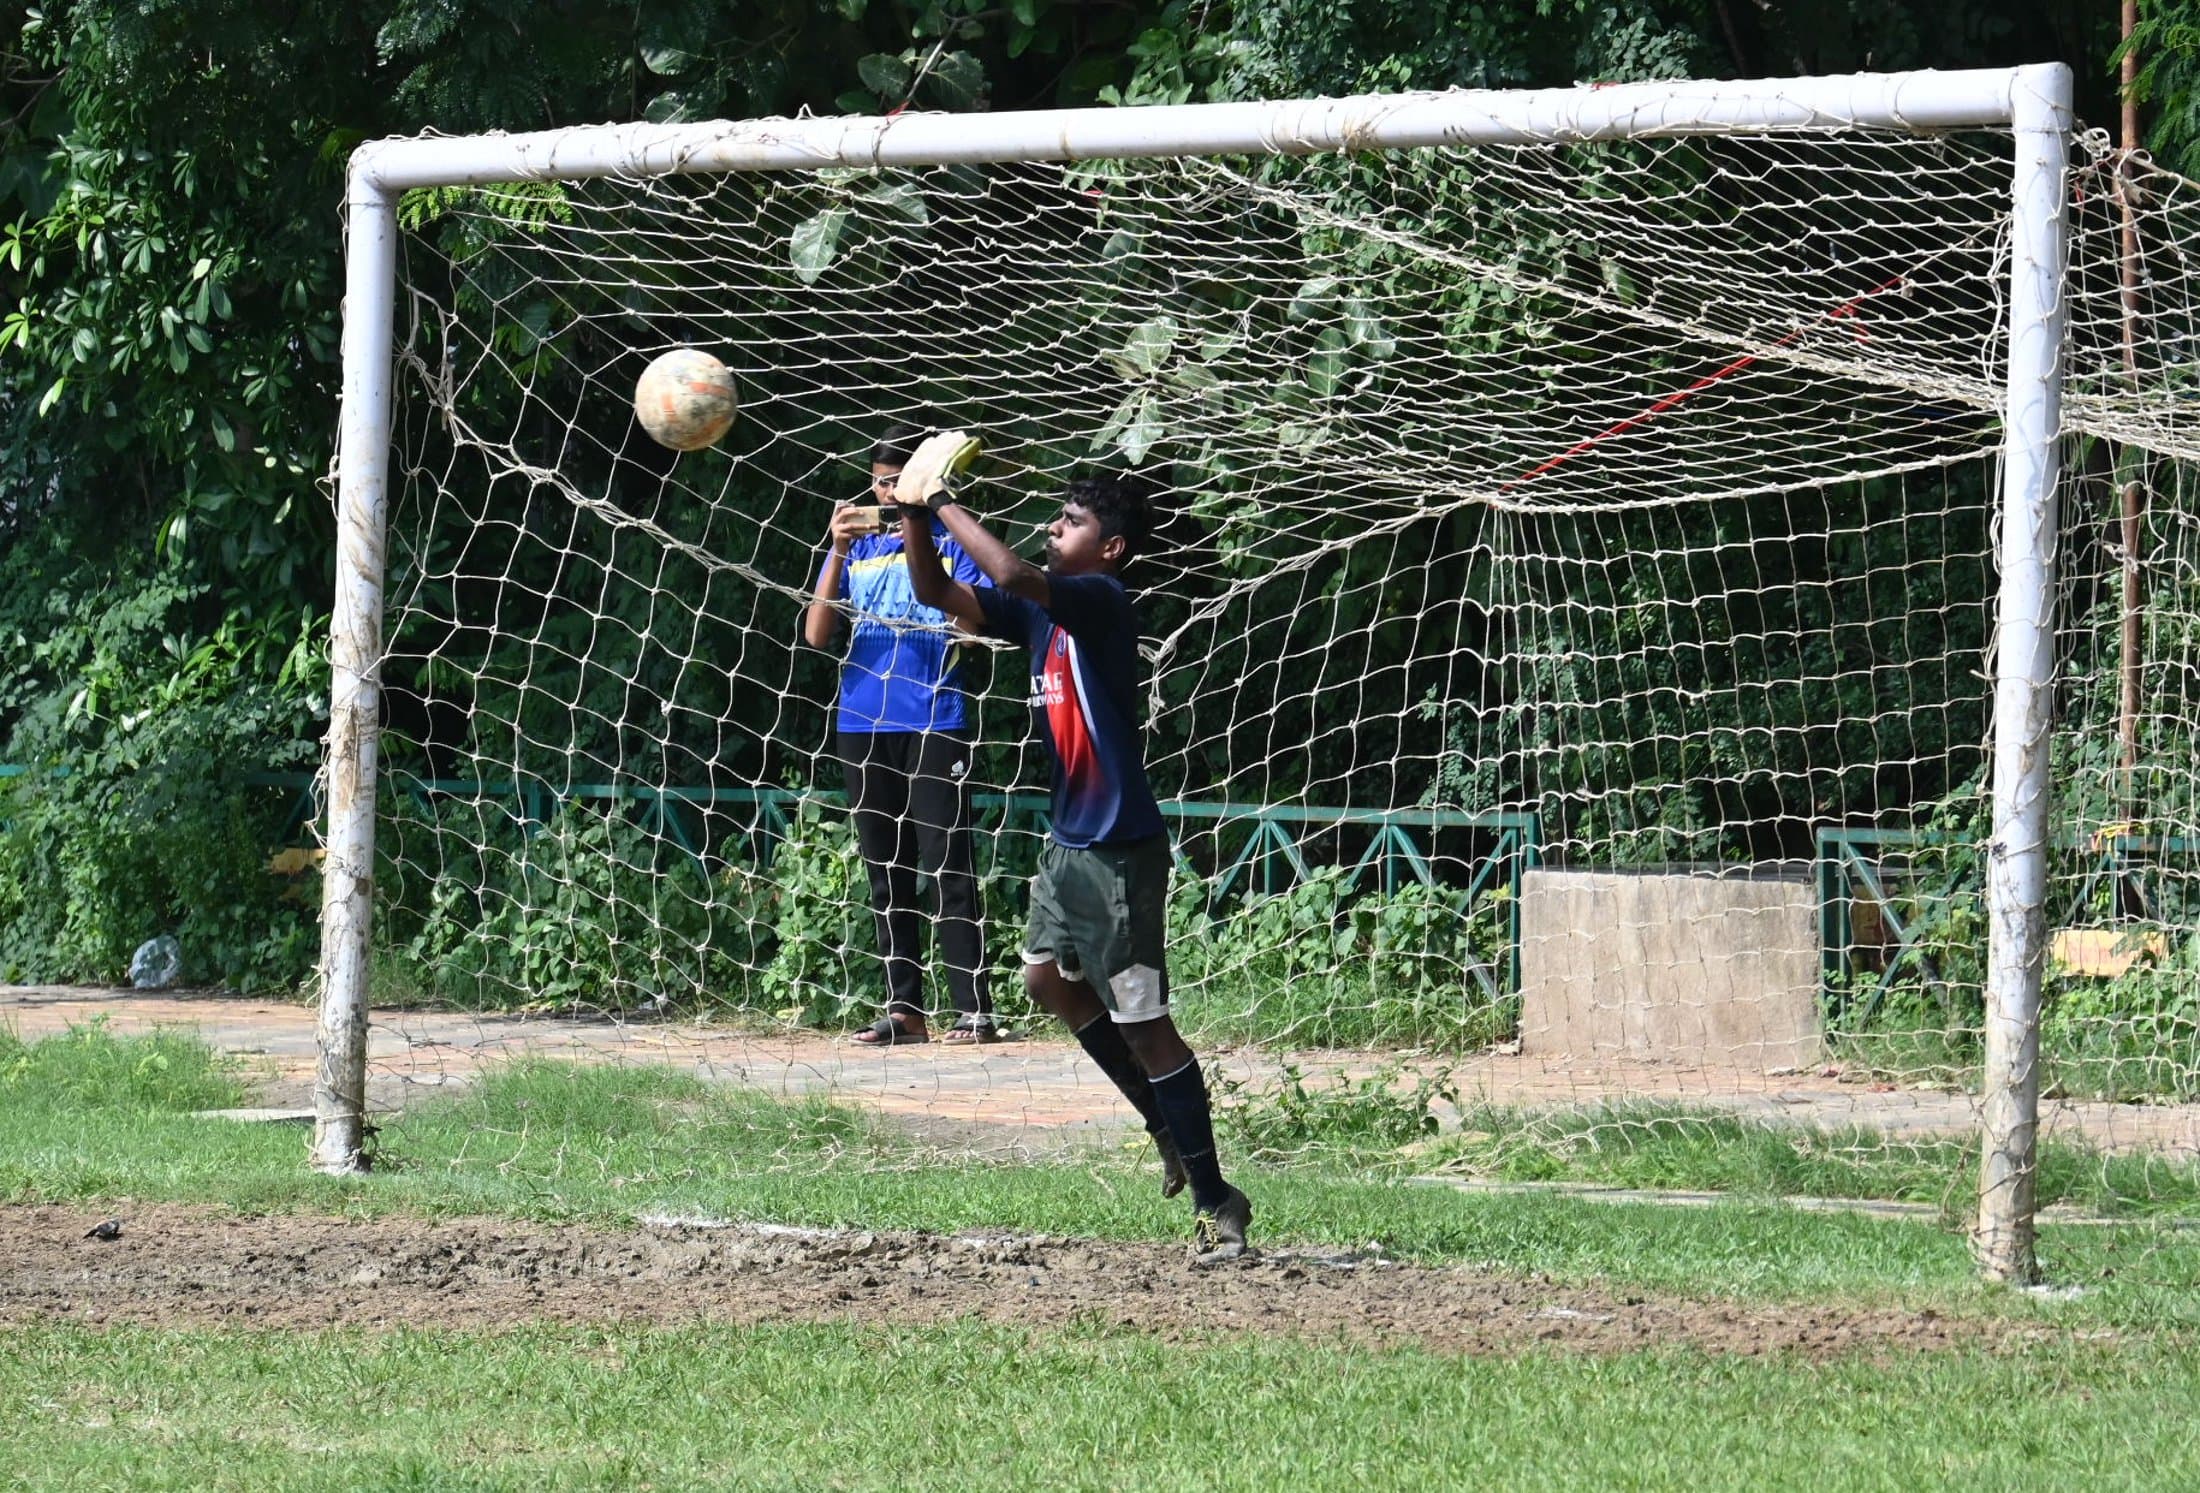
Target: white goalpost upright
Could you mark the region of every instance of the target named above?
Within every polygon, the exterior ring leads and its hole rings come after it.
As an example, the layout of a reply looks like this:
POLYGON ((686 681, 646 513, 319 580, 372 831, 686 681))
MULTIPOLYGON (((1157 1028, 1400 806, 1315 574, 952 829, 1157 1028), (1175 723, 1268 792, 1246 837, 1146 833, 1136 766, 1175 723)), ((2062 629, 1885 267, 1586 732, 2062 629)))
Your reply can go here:
POLYGON ((1974 1241, 1982 1269, 1995 1280, 2024 1281, 2036 1274, 2033 1233, 2040 1087, 2039 1032, 2045 947, 2055 620, 2055 556, 2064 344, 2068 143, 2072 126, 2069 71, 2028 69, 2012 92, 2010 122, 2016 138, 2010 259, 2006 439, 2001 500, 1991 840, 1988 850, 1989 946, 1979 1212, 1974 1241))
MULTIPOLYGON (((1969 131, 2006 132, 2016 143, 2001 224, 2000 346, 1980 351, 1999 383, 2000 440, 1992 646, 1991 838, 1986 848, 1990 929, 1985 997, 1982 1161, 1975 1246, 1982 1271, 1998 1280, 2031 1278, 2041 990, 2045 959, 2059 479, 2065 332, 2072 73, 2056 64, 2000 70, 1756 81, 1663 83, 1518 92, 1474 92, 1141 108, 577 128, 530 134, 382 141, 359 148, 350 161, 329 738, 314 1168, 336 1174, 363 1169, 367 1111, 367 1042, 379 766, 399 319, 400 201, 408 191, 612 179, 644 183, 676 177, 1211 158, 1270 158, 1868 131, 1918 137, 1969 131)), ((1781 351, 1785 338, 1736 336, 1745 360, 1787 355, 1803 371, 1828 366, 1818 353, 1781 351)), ((1456 505, 1509 510, 1520 501, 1517 478, 1456 496, 1456 505)), ((1904 374, 1910 398, 1938 398, 1930 378, 1904 374)), ((1649 306, 1645 324, 1682 313, 1649 306)), ((1444 245, 1434 237, 1419 249, 1440 260, 1444 245)), ((1411 230, 1385 220, 1379 231, 1397 237, 1411 230)))

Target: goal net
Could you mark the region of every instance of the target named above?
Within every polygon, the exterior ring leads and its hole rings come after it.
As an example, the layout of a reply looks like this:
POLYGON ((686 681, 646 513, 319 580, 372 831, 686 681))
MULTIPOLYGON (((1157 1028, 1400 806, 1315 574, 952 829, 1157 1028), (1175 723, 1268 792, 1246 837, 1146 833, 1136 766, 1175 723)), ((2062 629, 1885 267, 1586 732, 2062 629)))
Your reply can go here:
MULTIPOLYGON (((665 1055, 1020 1133, 1107 1109, 1106 1084, 1045 1040, 962 1054, 867 1055, 845 1041, 885 1004, 884 924, 851 822, 834 721, 843 660, 801 640, 835 504, 871 501, 871 448, 894 426, 966 426, 987 442, 969 504, 1027 556, 1076 475, 1133 474, 1157 493, 1164 523, 1127 575, 1140 602, 1147 764, 1172 835, 1171 1009, 1241 1097, 1279 1091, 1404 1095, 1490 1144, 1446 1153, 1466 1173, 1519 1139, 1768 1117, 1971 1158, 1989 993, 1989 877, 2014 259, 2032 251, 2012 204, 2009 129, 1912 130, 1822 115, 1807 127, 1697 127, 1674 107, 1593 140, 1560 121, 1517 143, 595 176, 560 180, 554 149, 524 179, 414 188, 401 195, 373 893, 372 999, 534 1014, 535 1029, 477 1018, 490 1047, 575 1016, 558 1041, 624 1062, 665 1055), (675 455, 635 425, 635 376, 673 347, 704 348, 734 371, 740 416, 715 448, 675 455)), ((2054 944, 2045 1068, 2075 1098, 2188 1097, 2198 1074, 2190 1010, 2140 990, 2191 961, 2191 433, 2177 385, 2189 310, 2152 304, 2134 377, 2121 266, 2128 199, 2157 255, 2175 258, 2190 188, 2159 177, 2119 198, 2113 160, 2075 149, 2062 573, 2033 615, 2061 617, 2062 709, 2038 932, 2054 944), (2120 714, 2123 533, 2102 527, 2128 480, 2147 484, 2140 708, 2120 714)), ((1020 985, 1023 887, 1046 829, 1047 761, 1031 741, 1021 652, 958 637, 970 740, 961 767, 983 932, 976 983, 1008 1028, 1045 1038, 1020 985)), ((935 1034, 956 1015, 930 866, 904 884, 935 1034)))

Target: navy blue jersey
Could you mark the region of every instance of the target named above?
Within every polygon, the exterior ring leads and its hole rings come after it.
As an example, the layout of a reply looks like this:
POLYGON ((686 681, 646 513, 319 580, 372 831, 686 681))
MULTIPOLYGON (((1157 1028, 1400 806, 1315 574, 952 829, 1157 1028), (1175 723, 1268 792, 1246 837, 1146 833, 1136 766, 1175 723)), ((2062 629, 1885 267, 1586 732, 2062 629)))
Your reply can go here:
MULTIPOLYGON (((958 731, 966 726, 966 702, 961 679, 962 647, 946 614, 916 602, 898 525, 889 532, 856 538, 850 545, 839 594, 851 603, 854 616, 851 642, 841 672, 837 727, 843 733, 958 731)), ((932 535, 944 566, 954 579, 984 589, 985 583, 975 563, 934 518, 932 535)))
POLYGON ((976 593, 992 635, 1023 643, 1031 656, 1031 697, 1036 727, 1052 758, 1052 839, 1070 849, 1140 840, 1163 833, 1164 825, 1146 776, 1138 727, 1136 623, 1126 589, 1113 574, 1049 577, 1050 600, 1046 608, 998 589, 980 589, 976 593))

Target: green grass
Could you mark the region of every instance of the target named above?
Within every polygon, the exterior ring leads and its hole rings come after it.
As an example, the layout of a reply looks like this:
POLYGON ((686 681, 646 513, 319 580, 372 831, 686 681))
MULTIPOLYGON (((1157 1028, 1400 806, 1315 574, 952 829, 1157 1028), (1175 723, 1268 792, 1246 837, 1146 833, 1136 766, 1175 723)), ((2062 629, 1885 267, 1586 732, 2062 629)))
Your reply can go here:
POLYGON ((10 1115, 184 1110, 225 1107, 241 1103, 243 1088, 238 1072, 195 1036, 169 1030, 121 1039, 108 1033, 101 1019, 31 1045, 0 1029, 0 1097, 10 1115))
MULTIPOLYGON (((1940 1205, 1954 1222, 1975 1206, 1978 1147, 1969 1138, 1895 1137, 1862 1126, 1836 1129, 1768 1124, 1725 1113, 1669 1104, 1637 1103, 1562 1112, 1479 1107, 1463 1113, 1460 1131, 1416 1153, 1415 1166, 1514 1181, 1583 1181, 1626 1187, 1719 1191, 1760 1198, 1806 1197, 1892 1200, 1940 1205)), ((2108 1155, 2068 1143, 2048 1142, 2040 1147, 2038 1189, 2043 1204, 2095 1215, 2200 1217, 2200 1163, 2146 1154, 2108 1155)))
MULTIPOLYGON (((2080 1100, 2185 1103, 2200 1099, 2200 1023, 2189 971, 2146 971, 2128 985, 2064 976, 2051 981, 2045 993, 2040 1045, 2043 1093, 2080 1100)), ((1829 1035, 1829 1055, 1842 1065, 1901 1082, 1931 1082, 1976 1093, 1982 1075, 1982 1034, 1976 1014, 1959 1018, 1915 996, 1895 1003, 1861 1029, 1837 1030, 1829 1035)))
POLYGON ((2116 1101, 2155 1099, 2190 1102, 2200 1097, 2200 1023, 2196 1023, 2190 972, 2179 976, 2175 998, 2182 1010, 2138 1009, 2088 1015, 2071 996, 2050 1004, 2041 1034, 2044 1084, 2048 1092, 2116 1101))
POLYGON ((2200 1400, 2200 1354, 2191 1346, 2061 1345, 2002 1356, 1898 1354, 1824 1362, 1660 1351, 1603 1358, 1541 1354, 1481 1361, 1243 1337, 1172 1342, 1104 1328, 1043 1335, 968 1324, 921 1330, 812 1325, 666 1331, 533 1329, 498 1335, 423 1332, 292 1334, 17 1328, 0 1340, 0 1482, 20 1488, 260 1489, 727 1487, 948 1489, 1369 1487, 1643 1488, 2190 1487, 2200 1482, 2200 1443, 2190 1435, 2190 1407, 2200 1400))
MULTIPOLYGON (((940 1155, 886 1124, 821 1102, 781 1103, 665 1069, 515 1063, 452 1097, 411 1110, 379 1136, 378 1171, 364 1178, 322 1178, 306 1168, 301 1130, 196 1119, 187 1110, 238 1102, 242 1079, 200 1044, 178 1037, 120 1038, 92 1028, 28 1047, 0 1036, 0 1200, 213 1202, 242 1210, 506 1216, 619 1224, 655 1211, 807 1225, 942 1231, 1007 1230, 1117 1239, 1183 1239, 1186 1209, 1158 1199, 1145 1147, 1097 1150, 1070 1163, 1013 1165, 940 1155)), ((1808 1214, 1756 1195, 1702 1210, 1598 1204, 1551 1196, 1466 1196, 1375 1172, 1360 1153, 1316 1153, 1306 1163, 1238 1171, 1257 1201, 1262 1241, 1336 1248, 1378 1242, 1398 1257, 1693 1295, 1924 1301, 1967 1310, 2001 1309, 2008 1299, 1979 1285, 1958 1229, 1856 1216, 1808 1214)), ((2042 1251, 2057 1279, 2092 1286, 2083 1300, 2050 1308, 2060 1317, 2125 1324, 2200 1326, 2200 1232, 2137 1221, 2115 1227, 2047 1227, 2042 1251)), ((1693 1118, 1673 1124, 1592 1128, 1598 1146, 1574 1154, 1577 1175, 1690 1187, 1766 1165, 1766 1136, 1693 1118)), ((1339 1121, 1364 1141, 1371 1098, 1363 1088, 1339 1121)), ((1508 1154, 1523 1170, 1557 1150, 1521 1147, 1508 1154)))
MULTIPOLYGON (((1600 1357, 1547 1351, 1480 1359, 1233 1333, 1174 1340, 1097 1324, 1036 1333, 966 1321, 922 1329, 831 1323, 723 1327, 267 1332, 12 1324, 0 1342, 0 1486, 25 1489, 931 1488, 1631 1488, 2188 1487, 2200 1484, 2189 1410, 2200 1396, 2200 1233, 2143 1222, 2045 1231, 2058 1277, 2088 1286, 2078 1300, 2039 1300, 1980 1287, 1955 1230, 1739 1201, 1701 1210, 1607 1205, 1549 1196, 1467 1196, 1375 1177, 1349 1147, 1416 1128, 1365 1085, 1327 1108, 1310 1097, 1285 1123, 1341 1146, 1250 1176, 1267 1240, 1384 1244, 1405 1256, 1696 1296, 1904 1304, 2020 1318, 2042 1333, 2000 1350, 1888 1351, 1818 1361, 1668 1348, 1600 1357)), ((192 1118, 243 1097, 241 1076, 194 1041, 86 1030, 29 1047, 0 1035, 0 1199, 186 1199, 244 1208, 488 1214, 615 1223, 653 1209, 866 1228, 1002 1228, 1120 1238, 1181 1238, 1184 1212, 1153 1197, 1147 1158, 1113 1150, 1074 1165, 1008 1166, 943 1160, 900 1131, 826 1104, 777 1104, 662 1069, 517 1065, 389 1127, 379 1172, 347 1180, 309 1174, 299 1131, 192 1118)), ((1571 1150, 1649 1175, 1826 1182, 1743 1128, 1648 1112, 1585 1129, 1478 1131, 1522 1169, 1571 1150)), ((1865 1147, 1855 1183, 1882 1175, 1865 1147)))

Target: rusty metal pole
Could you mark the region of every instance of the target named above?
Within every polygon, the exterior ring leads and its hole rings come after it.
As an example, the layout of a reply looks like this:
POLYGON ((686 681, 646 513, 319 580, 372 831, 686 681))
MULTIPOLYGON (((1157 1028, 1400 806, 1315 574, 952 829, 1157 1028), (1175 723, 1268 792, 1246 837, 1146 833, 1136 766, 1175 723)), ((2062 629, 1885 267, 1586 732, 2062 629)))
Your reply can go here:
MULTIPOLYGON (((2143 673, 2142 617, 2145 599, 2141 549, 2146 502, 2144 486, 2136 476, 2127 474, 2120 485, 2122 574, 2118 740, 2123 818, 2139 819, 2138 751, 2140 699, 2143 673)), ((2120 67, 2121 121, 2115 180, 2121 230, 2122 360, 2128 385, 2135 391, 2139 383, 2138 330, 2140 314, 2140 260, 2133 173, 2139 138, 2135 90, 2137 63, 2132 41, 2137 21, 2137 0, 2121 0, 2122 57, 2120 67)))

